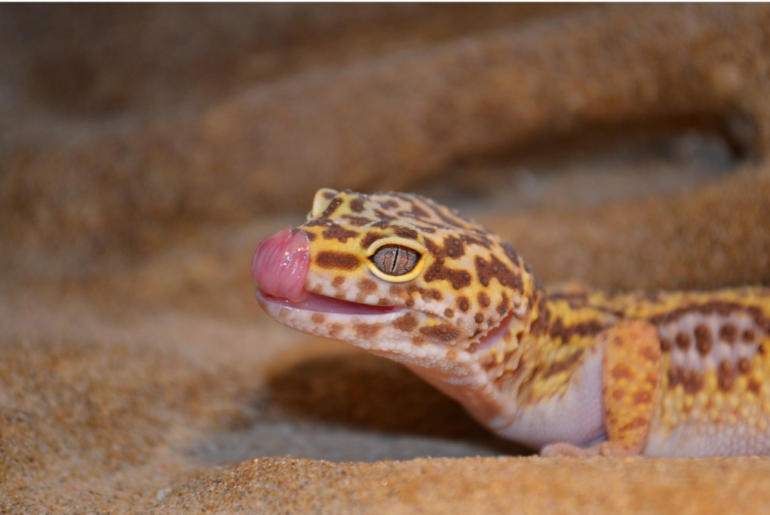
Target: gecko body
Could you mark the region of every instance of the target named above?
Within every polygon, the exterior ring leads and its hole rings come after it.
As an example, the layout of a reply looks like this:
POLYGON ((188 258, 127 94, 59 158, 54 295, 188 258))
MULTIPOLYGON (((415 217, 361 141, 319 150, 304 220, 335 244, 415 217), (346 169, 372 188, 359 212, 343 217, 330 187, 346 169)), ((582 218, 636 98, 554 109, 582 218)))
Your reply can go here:
POLYGON ((259 304, 272 317, 293 329, 342 341, 401 363, 463 405, 472 416, 496 434, 535 448, 545 455, 727 456, 770 453, 770 355, 770 290, 760 287, 712 291, 611 294, 574 287, 551 291, 543 289, 514 247, 483 227, 424 197, 399 193, 362 194, 322 189, 316 194, 307 221, 295 229, 288 228, 261 243, 252 262, 259 304))

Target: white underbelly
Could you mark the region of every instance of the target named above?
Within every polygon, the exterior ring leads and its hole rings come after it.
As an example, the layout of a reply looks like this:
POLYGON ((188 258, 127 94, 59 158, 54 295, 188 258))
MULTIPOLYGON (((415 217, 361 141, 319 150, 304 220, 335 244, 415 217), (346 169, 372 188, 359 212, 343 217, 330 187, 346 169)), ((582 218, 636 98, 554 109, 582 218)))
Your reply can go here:
POLYGON ((511 424, 495 431, 501 436, 539 449, 548 444, 565 442, 580 446, 592 445, 606 439, 604 427, 604 414, 602 398, 601 370, 604 352, 598 350, 587 356, 582 365, 575 371, 565 392, 530 406, 519 406, 516 410, 516 415, 511 424))
POLYGON ((770 434, 750 428, 748 424, 726 425, 720 428, 710 423, 695 423, 683 424, 671 430, 653 427, 649 435, 646 447, 643 452, 644 456, 667 457, 708 457, 715 456, 723 457, 744 455, 770 455, 770 434))

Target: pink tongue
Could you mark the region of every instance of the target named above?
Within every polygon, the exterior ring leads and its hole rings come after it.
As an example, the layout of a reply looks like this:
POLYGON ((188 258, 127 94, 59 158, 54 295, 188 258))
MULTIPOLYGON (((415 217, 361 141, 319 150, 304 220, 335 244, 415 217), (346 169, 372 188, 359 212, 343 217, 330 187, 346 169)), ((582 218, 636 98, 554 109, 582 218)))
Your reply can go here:
POLYGON ((253 276, 262 291, 276 297, 288 299, 293 302, 301 302, 306 299, 308 294, 304 290, 305 280, 308 272, 310 256, 309 251, 309 239, 303 231, 292 232, 291 227, 287 227, 278 233, 262 241, 255 252, 251 266, 253 276))

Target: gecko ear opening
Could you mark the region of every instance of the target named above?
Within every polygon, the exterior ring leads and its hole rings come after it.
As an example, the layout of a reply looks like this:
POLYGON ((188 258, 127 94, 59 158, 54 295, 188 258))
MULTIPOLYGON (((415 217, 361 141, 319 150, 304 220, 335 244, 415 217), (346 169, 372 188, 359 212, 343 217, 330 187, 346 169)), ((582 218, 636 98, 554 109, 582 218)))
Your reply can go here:
POLYGON ((328 188, 322 188, 317 191, 314 198, 311 212, 308 215, 308 220, 318 217, 324 212, 331 202, 331 201, 338 193, 338 191, 328 188))

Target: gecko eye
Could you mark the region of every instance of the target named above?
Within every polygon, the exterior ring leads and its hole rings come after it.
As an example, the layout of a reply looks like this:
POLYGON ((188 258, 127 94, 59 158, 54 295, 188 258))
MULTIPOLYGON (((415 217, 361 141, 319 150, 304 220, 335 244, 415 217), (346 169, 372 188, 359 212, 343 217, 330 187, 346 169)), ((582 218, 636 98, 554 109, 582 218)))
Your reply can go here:
POLYGON ((415 268, 421 257, 419 253, 412 249, 404 246, 394 245, 386 245, 379 248, 370 258, 379 271, 390 276, 400 276, 409 273, 415 268))

